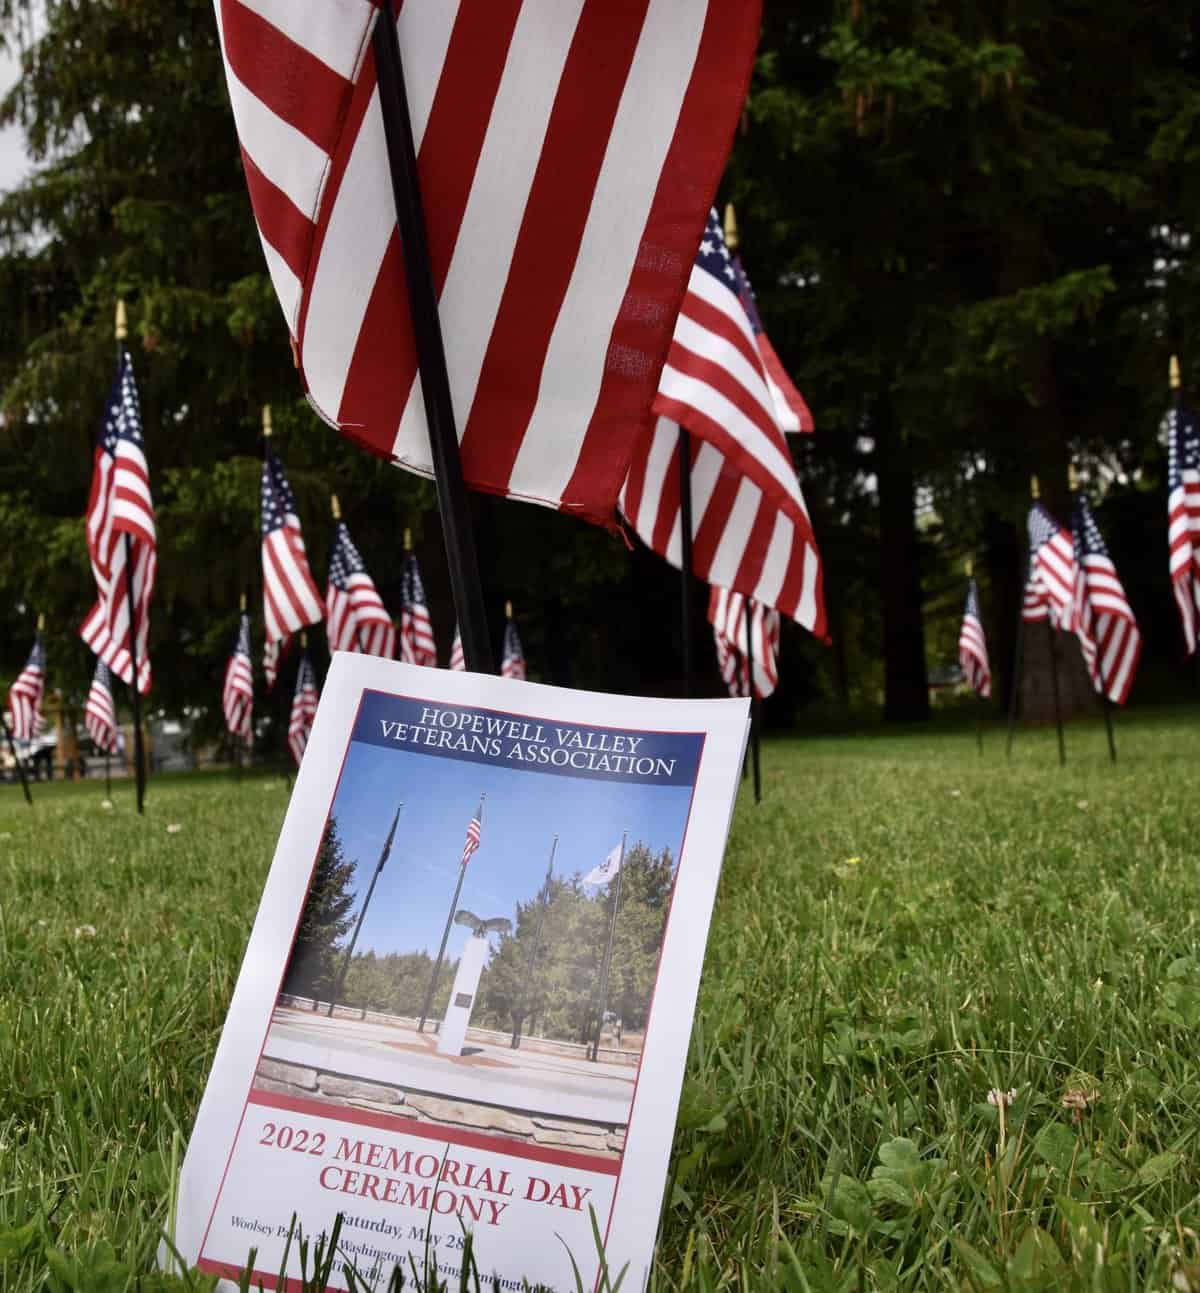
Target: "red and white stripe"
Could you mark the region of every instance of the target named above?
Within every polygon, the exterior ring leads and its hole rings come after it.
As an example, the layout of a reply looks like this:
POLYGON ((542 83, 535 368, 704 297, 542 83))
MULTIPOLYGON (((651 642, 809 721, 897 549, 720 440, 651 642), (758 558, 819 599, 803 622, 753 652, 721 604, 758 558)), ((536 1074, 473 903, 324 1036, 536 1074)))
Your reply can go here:
POLYGON ((299 520, 290 513, 284 526, 263 536, 262 550, 266 638, 269 645, 282 644, 295 632, 320 620, 324 612, 320 596, 309 570, 299 520))
MULTIPOLYGON (((719 670, 731 696, 745 696, 750 694, 746 652, 747 640, 746 598, 726 588, 714 586, 710 590, 708 617, 713 629, 719 670)), ((754 697, 762 699, 772 694, 778 683, 778 658, 780 638, 780 617, 777 610, 753 601, 749 613, 750 656, 754 697)))
POLYGON ((44 654, 40 649, 40 638, 38 638, 28 661, 9 689, 7 705, 12 736, 17 740, 30 741, 42 730, 41 708, 44 693, 45 671, 42 662, 44 654))
MULTIPOLYGON (((643 432, 687 275, 745 96, 759 30, 757 0, 408 0, 397 22, 451 385, 468 487, 555 506, 608 525, 638 437, 643 432)), ((369 0, 215 0, 229 90, 255 217, 310 401, 321 416, 364 446, 420 474, 433 475, 370 40, 377 9, 369 0)))
POLYGON ((456 671, 466 671, 465 653, 462 644, 460 631, 456 623, 454 636, 448 664, 448 669, 456 671))
POLYGON ((247 743, 251 741, 252 729, 251 725, 253 694, 252 664, 249 649, 249 618, 243 613, 241 620, 238 640, 228 661, 223 684, 222 704, 227 730, 231 735, 247 743))
POLYGON ((479 848, 481 840, 481 822, 482 804, 468 825, 463 850, 459 864, 464 867, 468 864, 473 853, 479 848))
POLYGON ((116 722, 115 703, 111 688, 111 674, 103 661, 98 661, 85 706, 84 720, 86 729, 96 749, 103 753, 114 753, 116 749, 116 722))
POLYGON ((783 432, 809 434, 815 431, 815 423, 808 405, 784 368, 780 359, 765 331, 759 330, 755 336, 775 414, 776 423, 783 432))
POLYGON ((958 640, 959 662, 968 685, 980 696, 986 699, 992 696, 992 682, 985 633, 979 616, 978 597, 974 582, 972 580, 958 640))
POLYGON ((1060 528, 1044 543, 1038 547, 1032 558, 1032 572, 1046 601, 1049 618, 1055 627, 1070 626, 1072 614, 1072 602, 1076 588, 1077 570, 1073 542, 1066 528, 1060 528))
POLYGON ((287 738, 289 749, 297 765, 300 765, 306 747, 317 709, 319 698, 315 673, 306 653, 300 661, 289 719, 287 738))
POLYGON ((1194 654, 1197 643, 1197 622, 1200 617, 1200 450, 1196 443, 1197 431, 1193 417, 1181 410, 1172 410, 1169 417, 1169 484, 1168 507, 1169 569, 1174 594, 1180 614, 1187 654, 1194 654))
POLYGON ((1078 637, 1083 657, 1096 690, 1116 704, 1124 704, 1134 681, 1142 644, 1141 635, 1112 561, 1106 556, 1090 554, 1084 556, 1078 568, 1071 627, 1078 637))
POLYGON ((1028 623, 1042 622, 1050 619, 1050 606, 1044 585, 1036 572, 1031 569, 1024 588, 1022 608, 1022 619, 1028 623))
POLYGON ((402 608, 399 632, 400 658, 403 662, 424 666, 436 667, 437 659, 432 624, 426 607, 421 602, 402 608))
MULTIPOLYGON (((372 579, 365 569, 353 569, 350 559, 352 553, 355 565, 362 566, 357 551, 350 543, 350 553, 344 552, 336 578, 332 565, 325 595, 326 628, 330 650, 355 651, 390 659, 395 657, 397 631, 372 579)), ((339 526, 339 542, 344 523, 339 526)))
MULTIPOLYGON (((694 433, 689 439, 693 532, 693 573, 710 584, 733 589, 759 603, 774 607, 823 639, 827 636, 821 559, 793 471, 791 489, 783 490, 771 476, 766 487, 741 469, 713 442, 694 433)), ((681 568, 681 493, 678 424, 661 417, 633 465, 621 495, 621 510, 642 541, 676 567, 681 568)), ((749 443, 765 455, 778 454, 774 440, 756 429, 749 443)))

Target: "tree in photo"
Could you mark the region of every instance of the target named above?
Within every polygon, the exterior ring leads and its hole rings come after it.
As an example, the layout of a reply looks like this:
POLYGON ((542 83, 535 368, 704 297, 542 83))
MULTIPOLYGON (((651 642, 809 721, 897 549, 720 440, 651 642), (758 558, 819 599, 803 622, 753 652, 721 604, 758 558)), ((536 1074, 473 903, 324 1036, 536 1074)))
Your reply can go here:
POLYGON ((284 979, 284 990, 292 994, 317 998, 330 992, 334 983, 341 944, 351 925, 350 913, 355 901, 352 885, 356 863, 345 858, 336 820, 331 817, 326 828, 284 979))

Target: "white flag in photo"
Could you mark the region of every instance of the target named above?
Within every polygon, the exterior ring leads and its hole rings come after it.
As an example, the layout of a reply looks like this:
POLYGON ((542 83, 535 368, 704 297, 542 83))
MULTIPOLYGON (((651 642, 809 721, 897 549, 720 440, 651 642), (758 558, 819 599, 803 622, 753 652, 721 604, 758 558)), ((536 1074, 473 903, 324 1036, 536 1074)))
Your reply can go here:
POLYGON ((605 885, 610 882, 620 869, 622 863, 623 845, 618 843, 602 863, 586 875, 583 882, 588 885, 605 885))

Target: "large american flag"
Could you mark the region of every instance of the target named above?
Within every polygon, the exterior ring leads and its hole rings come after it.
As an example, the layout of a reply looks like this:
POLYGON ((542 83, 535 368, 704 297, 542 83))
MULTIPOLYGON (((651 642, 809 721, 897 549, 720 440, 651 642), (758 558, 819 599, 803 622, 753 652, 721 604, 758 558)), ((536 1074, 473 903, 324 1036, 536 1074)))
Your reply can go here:
POLYGON ((7 706, 12 734, 15 739, 30 742, 42 727, 41 708, 45 683, 46 660, 42 635, 37 633, 30 654, 24 667, 9 689, 7 706))
POLYGON ((1200 431, 1190 410, 1172 409, 1169 415, 1168 436, 1168 491, 1169 566, 1174 594, 1179 609, 1188 655, 1196 650, 1198 613, 1200 609, 1200 431))
POLYGON ((315 672, 307 652, 301 655, 289 718, 287 738, 289 748, 297 765, 301 762, 313 723, 319 698, 315 672))
POLYGON ((748 668, 746 651, 747 623, 746 599, 729 589, 713 586, 710 590, 708 617, 712 626, 719 670, 731 696, 750 696, 752 683, 754 696, 763 699, 773 693, 778 683, 778 659, 780 636, 780 617, 777 611, 758 602, 752 602, 749 611, 750 639, 750 664, 748 668))
POLYGON ((958 645, 959 661, 968 684, 980 696, 989 699, 992 693, 990 668, 985 635, 981 619, 976 581, 972 578, 968 582, 968 587, 958 645))
POLYGON ((515 622, 510 616, 506 620, 503 642, 503 648, 500 673, 502 677, 524 680, 527 675, 525 659, 522 646, 515 622))
POLYGON ((261 499, 262 554, 265 637, 264 664, 269 688, 274 683, 280 652, 290 635, 323 618, 323 606, 309 567, 295 500, 278 457, 268 446, 264 452, 261 499))
POLYGON ((466 671, 466 661, 459 628, 456 623, 454 636, 448 664, 449 669, 455 671, 466 671))
POLYGON ((437 667, 436 647, 423 584, 415 554, 409 553, 405 559, 402 575, 399 643, 401 661, 417 665, 437 667))
MULTIPOLYGON (((397 22, 453 398, 467 486, 558 507, 607 526, 648 412, 691 260, 743 105, 759 30, 759 0, 406 0, 397 22)), ((320 415, 364 446, 426 476, 432 472, 370 37, 379 6, 368 1, 215 0, 228 84, 254 215, 309 399, 320 415)))
POLYGON ((1085 497, 1080 493, 1072 522, 1077 570, 1071 625, 1079 640, 1083 657, 1096 690, 1115 703, 1124 705, 1134 679, 1142 645, 1141 635, 1113 563, 1085 497))
POLYGON ((388 613, 344 522, 339 521, 330 558, 325 604, 327 637, 331 650, 356 651, 391 659, 395 656, 396 630, 388 613))
POLYGON ((1030 544, 1030 575, 1026 590, 1023 615, 1026 620, 1049 617, 1053 627, 1066 628, 1071 627, 1071 611, 1077 576, 1074 542, 1070 533, 1053 518, 1042 503, 1036 502, 1028 513, 1027 528, 1030 544), (1047 603, 1045 613, 1031 613, 1034 601, 1047 603))
POLYGON ((823 639, 827 635, 820 557, 785 437, 776 420, 776 408, 743 296, 749 289, 726 246, 715 211, 711 212, 654 405, 660 419, 640 445, 621 494, 621 510, 646 545, 677 567, 682 565, 679 423, 688 428, 693 534, 693 573, 711 584, 726 587, 781 611, 823 639))
POLYGON ((116 736, 117 732, 115 706, 112 688, 112 675, 110 669, 102 660, 98 660, 85 705, 85 726, 95 748, 102 753, 111 754, 117 749, 116 736))
POLYGON ((122 346, 116 374, 101 421, 94 453, 92 482, 85 520, 87 542, 98 599, 78 631, 85 642, 126 684, 133 685, 131 645, 137 650, 139 693, 146 694, 151 688, 151 667, 148 650, 149 608, 156 575, 156 531, 138 397, 130 355, 122 346), (129 582, 131 578, 136 622, 136 637, 131 641, 129 582))
POLYGON ((473 853, 479 848, 481 840, 482 798, 475 814, 468 824, 463 850, 460 860, 460 864, 463 868, 468 864, 473 853))
POLYGON ((238 631, 234 647, 228 661, 224 679, 222 702, 227 731, 248 744, 251 738, 251 716, 253 697, 252 663, 250 648, 250 616, 243 611, 240 618, 238 631))

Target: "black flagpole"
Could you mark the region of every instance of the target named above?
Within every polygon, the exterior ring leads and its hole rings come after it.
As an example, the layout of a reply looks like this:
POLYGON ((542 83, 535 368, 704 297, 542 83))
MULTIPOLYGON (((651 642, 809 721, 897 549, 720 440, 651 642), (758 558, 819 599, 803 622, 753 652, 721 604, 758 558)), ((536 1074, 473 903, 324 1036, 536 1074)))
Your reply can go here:
MULTIPOLYGON (((546 875, 540 896, 538 920, 535 928, 533 942, 528 961, 523 992, 523 1005, 531 999, 537 961, 550 894, 550 888, 557 845, 559 837, 557 833, 553 838, 546 875)), ((521 1041, 522 1026, 525 1014, 518 1016, 511 1041, 511 1049, 518 1049, 521 1041)))
POLYGON ((685 698, 691 698, 694 688, 694 672, 692 630, 694 621, 693 598, 693 529, 690 439, 688 432, 681 424, 678 429, 681 535, 681 587, 683 690, 685 698))
POLYGON ((349 944, 343 959, 336 983, 331 993, 327 1016, 331 1018, 336 1001, 340 998, 356 944, 378 879, 390 855, 400 814, 404 805, 402 800, 398 806, 390 829, 383 846, 349 944))
POLYGON ((15 742, 5 713, 0 710, 0 719, 9 748, 12 755, 26 802, 32 807, 33 802, 23 763, 16 748, 15 742))
POLYGON ((747 692, 750 702, 751 723, 750 736, 755 803, 761 804, 760 734, 761 714, 761 706, 754 693, 754 670, 752 644, 752 624, 753 602, 751 598, 743 598, 743 605, 746 627, 745 633, 747 692))
MULTIPOLYGON (((455 890, 450 906, 438 953, 427 989, 418 1026, 417 1033, 422 1033, 431 1009, 451 927, 461 892, 469 857, 465 856, 461 862, 455 890)), ((481 794, 477 817, 481 827, 483 804, 487 794, 481 794)))
POLYGON ((603 962, 601 975, 599 1019, 590 1057, 591 1062, 597 1062, 599 1045, 602 1033, 607 1005, 609 983, 616 923, 619 906, 626 847, 626 833, 623 833, 608 933, 607 945, 603 962))
POLYGON ((414 143, 392 0, 383 0, 373 33, 379 98, 383 120, 395 206, 405 264, 408 295, 452 591, 467 668, 473 672, 493 673, 494 664, 473 532, 469 514, 436 295, 430 265, 414 143))

